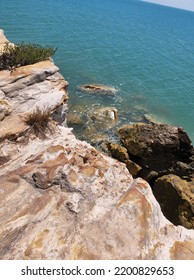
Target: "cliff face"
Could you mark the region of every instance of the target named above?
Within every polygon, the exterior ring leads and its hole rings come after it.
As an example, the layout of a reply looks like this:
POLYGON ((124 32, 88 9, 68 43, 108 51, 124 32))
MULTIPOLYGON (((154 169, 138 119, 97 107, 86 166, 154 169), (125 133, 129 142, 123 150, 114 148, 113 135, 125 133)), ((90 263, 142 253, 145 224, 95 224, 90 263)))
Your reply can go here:
POLYGON ((173 225, 164 217, 148 183, 139 178, 134 180, 124 164, 100 153, 87 143, 76 139, 72 132, 72 129, 65 126, 65 116, 67 108, 67 83, 60 74, 58 69, 50 60, 32 65, 18 68, 12 72, 6 71, 0 71, 0 147, 1 151, 0 162, 0 259, 194 259, 194 230, 188 230, 182 227, 173 225), (43 137, 36 135, 26 121, 27 117, 37 109, 51 111, 49 126, 43 137))

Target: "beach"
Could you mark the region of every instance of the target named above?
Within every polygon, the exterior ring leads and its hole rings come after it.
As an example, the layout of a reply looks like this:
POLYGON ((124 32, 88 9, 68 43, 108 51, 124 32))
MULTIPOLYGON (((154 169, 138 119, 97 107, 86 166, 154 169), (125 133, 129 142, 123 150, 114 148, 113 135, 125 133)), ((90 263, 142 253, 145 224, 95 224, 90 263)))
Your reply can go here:
POLYGON ((183 0, 185 1, 179 0, 180 1, 174 0, 142 0, 142 1, 151 3, 156 4, 172 7, 181 9, 190 11, 194 11, 194 1, 192 0, 183 0))

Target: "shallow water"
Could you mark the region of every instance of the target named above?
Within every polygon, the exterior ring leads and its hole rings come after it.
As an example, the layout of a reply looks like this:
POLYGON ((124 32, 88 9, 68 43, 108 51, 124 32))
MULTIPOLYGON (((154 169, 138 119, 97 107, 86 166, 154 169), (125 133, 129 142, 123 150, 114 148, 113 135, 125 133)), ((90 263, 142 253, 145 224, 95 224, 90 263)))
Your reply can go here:
MULTIPOLYGON (((146 114, 157 120, 178 126, 182 126, 188 133, 190 137, 194 142, 194 128, 193 124, 194 110, 194 13, 177 9, 155 5, 137 0, 60 0, 56 1, 50 0, 14 0, 10 1, 0 0, 0 28, 4 29, 8 39, 13 42, 34 42, 59 48, 54 57, 55 64, 59 67, 62 74, 69 83, 69 105, 71 109, 77 104, 83 105, 88 111, 83 113, 85 123, 87 127, 87 112, 92 111, 95 107, 110 106, 116 107, 119 112, 119 121, 118 126, 124 123, 139 121, 146 114), (119 90, 115 97, 96 96, 86 95, 78 91, 77 87, 82 84, 89 84, 92 83, 99 83, 113 86, 119 90)), ((82 127, 77 126, 74 130, 77 135, 83 138, 82 127)), ((114 134, 111 129, 110 134, 114 134)))

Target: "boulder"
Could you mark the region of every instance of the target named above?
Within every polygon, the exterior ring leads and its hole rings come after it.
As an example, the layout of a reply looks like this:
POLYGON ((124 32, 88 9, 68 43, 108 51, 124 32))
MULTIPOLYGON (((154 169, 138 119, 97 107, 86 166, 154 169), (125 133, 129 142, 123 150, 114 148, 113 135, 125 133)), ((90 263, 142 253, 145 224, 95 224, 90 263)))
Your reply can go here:
POLYGON ((153 190, 155 196, 159 202, 161 206, 163 212, 169 220, 170 220, 176 225, 182 225, 187 228, 194 228, 194 178, 189 182, 183 180, 178 176, 171 174, 165 175, 158 179, 156 181, 154 185, 153 190))
POLYGON ((84 93, 92 94, 105 95, 115 96, 118 91, 118 90, 111 86, 104 85, 98 84, 84 84, 86 85, 82 85, 77 88, 84 93))
POLYGON ((129 159, 129 156, 127 152, 127 149, 118 144, 109 142, 107 145, 109 150, 111 153, 112 157, 117 159, 118 160, 122 162, 124 162, 129 159))
POLYGON ((191 141, 185 131, 181 128, 170 126, 166 124, 154 124, 156 123, 148 124, 139 123, 131 125, 126 125, 120 128, 118 132, 119 134, 120 140, 131 156, 133 160, 143 168, 149 172, 154 171, 160 174, 174 173, 183 177, 187 177, 192 176, 194 170, 191 164, 192 160, 191 161, 192 151, 193 147, 191 141))
POLYGON ((115 158, 120 161, 126 164, 126 166, 130 173, 133 177, 137 177, 138 175, 138 174, 142 168, 137 164, 131 160, 130 161, 129 156, 127 152, 127 149, 118 144, 114 143, 108 142, 107 146, 109 151, 110 151, 112 157, 115 158))

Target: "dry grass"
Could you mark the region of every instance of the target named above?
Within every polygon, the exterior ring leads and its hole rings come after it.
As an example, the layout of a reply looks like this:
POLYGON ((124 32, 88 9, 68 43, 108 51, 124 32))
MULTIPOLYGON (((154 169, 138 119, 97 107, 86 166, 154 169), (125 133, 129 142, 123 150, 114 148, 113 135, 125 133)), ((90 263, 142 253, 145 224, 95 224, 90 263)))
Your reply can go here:
POLYGON ((37 137, 44 138, 46 137, 46 133, 47 131, 51 131, 51 128, 49 124, 50 116, 51 111, 47 109, 43 111, 38 108, 35 108, 37 109, 30 114, 29 113, 27 120, 26 119, 26 124, 30 126, 31 132, 35 134, 37 137))

